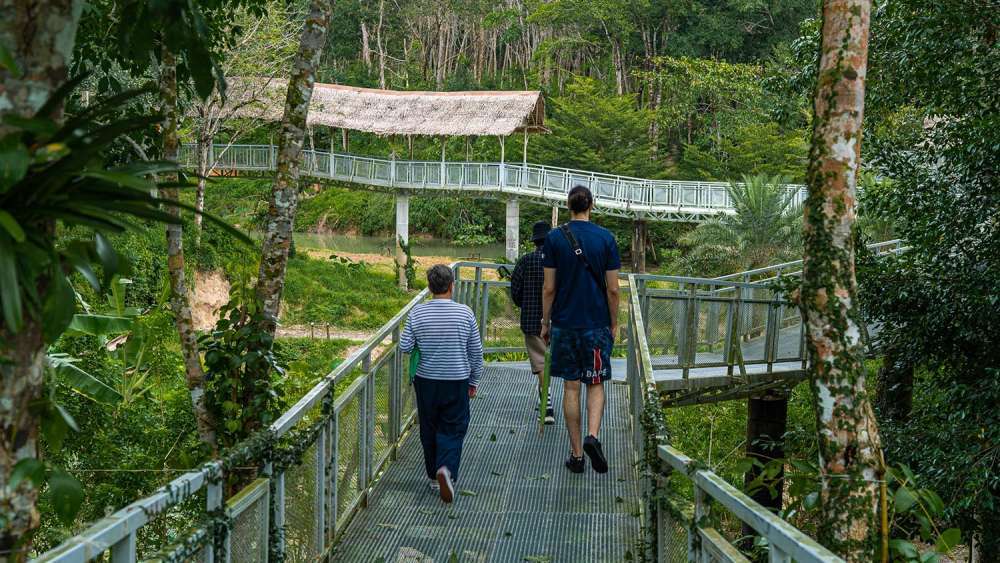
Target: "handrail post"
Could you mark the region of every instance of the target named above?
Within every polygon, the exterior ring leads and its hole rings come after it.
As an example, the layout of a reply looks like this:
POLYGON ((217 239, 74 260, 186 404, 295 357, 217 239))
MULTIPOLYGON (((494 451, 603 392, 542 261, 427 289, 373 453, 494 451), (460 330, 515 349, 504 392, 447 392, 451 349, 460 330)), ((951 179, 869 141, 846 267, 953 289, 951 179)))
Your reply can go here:
POLYGON ((388 437, 390 445, 391 459, 395 460, 397 453, 397 443, 402 432, 401 399, 402 370, 401 353, 399 347, 402 321, 394 329, 392 335, 392 346, 393 360, 390 365, 389 374, 390 379, 389 386, 389 420, 390 432, 388 437))
POLYGON ((134 563, 137 559, 136 533, 132 532, 122 540, 111 546, 111 563, 134 563))
MULTIPOLYGON (((362 506, 368 507, 368 487, 369 463, 370 437, 368 433, 369 403, 369 381, 365 381, 365 388, 360 392, 360 405, 357 424, 357 428, 359 448, 358 481, 362 499, 362 506)), ((362 377, 370 379, 371 371, 371 353, 369 352, 362 361, 362 377)))
POLYGON ((314 484, 316 496, 314 500, 315 506, 315 524, 314 540, 316 548, 314 553, 323 554, 325 546, 325 516, 326 498, 326 453, 328 424, 322 427, 316 439, 316 454, 314 459, 307 462, 313 463, 315 468, 314 475, 314 484))
POLYGON ((334 410, 331 414, 327 429, 330 444, 327 468, 327 478, 329 485, 328 501, 329 505, 329 515, 327 519, 328 537, 332 545, 336 535, 339 513, 338 483, 339 473, 339 413, 334 410))
POLYGON ((482 299, 480 315, 480 326, 481 338, 485 348, 485 342, 487 338, 487 328, 489 320, 489 289, 488 282, 483 281, 481 286, 482 290, 482 299))
MULTIPOLYGON (((223 508, 223 497, 224 491, 223 484, 224 480, 220 470, 217 481, 211 482, 206 486, 206 512, 210 514, 223 508)), ((225 526, 218 526, 213 529, 209 530, 209 535, 210 541, 205 551, 206 556, 205 563, 214 563, 216 555, 215 546, 220 544, 219 538, 214 537, 215 532, 223 534, 223 538, 221 538, 221 543, 226 546, 225 552, 229 553, 228 545, 229 543, 229 529, 225 526)))

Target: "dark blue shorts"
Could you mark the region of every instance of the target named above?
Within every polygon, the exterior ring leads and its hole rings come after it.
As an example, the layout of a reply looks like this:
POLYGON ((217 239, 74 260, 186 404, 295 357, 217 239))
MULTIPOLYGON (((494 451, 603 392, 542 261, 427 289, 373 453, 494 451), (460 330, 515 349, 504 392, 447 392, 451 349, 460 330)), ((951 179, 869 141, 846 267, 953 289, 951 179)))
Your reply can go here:
POLYGON ((587 384, 598 384, 611 378, 610 358, 613 342, 610 327, 591 329, 562 329, 552 326, 550 346, 551 354, 551 376, 561 378, 568 381, 581 381, 587 384))

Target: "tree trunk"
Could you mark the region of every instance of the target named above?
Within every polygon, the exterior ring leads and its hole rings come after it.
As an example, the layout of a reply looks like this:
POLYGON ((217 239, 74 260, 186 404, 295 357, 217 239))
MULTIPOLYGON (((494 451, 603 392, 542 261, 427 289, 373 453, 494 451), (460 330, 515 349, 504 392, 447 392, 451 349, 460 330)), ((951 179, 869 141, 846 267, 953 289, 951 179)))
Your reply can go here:
POLYGON ((260 268, 256 292, 262 303, 264 312, 271 317, 266 328, 273 334, 284 284, 284 279, 292 238, 295 211, 297 207, 299 168, 308 110, 313 90, 315 75, 325 42, 332 11, 330 2, 326 0, 312 0, 301 38, 299 49, 294 61, 292 74, 288 81, 286 101, 278 150, 276 171, 269 208, 268 219, 262 247, 260 268))
MULTIPOLYGON (((200 357, 185 278, 185 261, 183 249, 183 226, 178 223, 167 225, 167 263, 171 290, 170 305, 179 337, 184 364, 187 384, 200 440, 214 451, 216 447, 216 425, 206 403, 204 389, 204 372, 200 357)), ((159 84, 164 117, 163 130, 163 159, 173 161, 177 159, 179 144, 177 130, 178 120, 176 66, 174 54, 163 48, 159 84)), ((163 188, 161 192, 162 198, 178 201, 178 188, 163 188)), ((180 219, 180 207, 167 206, 166 212, 180 219)), ((168 182, 176 179, 167 177, 168 182)))
POLYGON ((204 119, 198 130, 197 141, 197 171, 198 175, 196 189, 196 196, 195 207, 197 212, 194 217, 195 231, 195 247, 200 246, 202 232, 203 222, 202 212, 204 211, 204 202, 206 183, 206 178, 214 163, 209 162, 210 156, 210 151, 212 139, 207 133, 207 128, 204 124, 204 119))
MULTIPOLYGON (((0 562, 26 560, 32 534, 39 524, 39 513, 36 506, 38 493, 29 479, 22 479, 15 489, 9 486, 11 473, 18 461, 38 457, 39 419, 31 407, 41 395, 44 387, 44 362, 46 346, 40 321, 24 310, 24 323, 15 334, 0 322, 0 562)), ((0 43, 21 70, 17 76, 5 68, 0 69, 0 117, 11 115, 31 118, 67 78, 83 3, 78 0, 57 0, 42 3, 0 0, 0 43)), ((35 285, 39 300, 44 301, 48 281, 43 275, 35 285)), ((54 236, 55 224, 48 222, 37 227, 49 236, 54 236)), ((63 108, 60 104, 49 117, 61 122, 63 108)), ((0 120, 0 139, 11 129, 0 120)))
POLYGON ((379 52, 378 51, 379 61, 379 82, 381 90, 386 88, 385 72, 386 62, 386 48, 383 42, 382 36, 382 32, 384 17, 384 0, 379 2, 379 18, 376 36, 376 41, 379 52))
POLYGON ((855 217, 855 191, 861 144, 870 8, 870 0, 825 0, 823 6, 822 42, 814 104, 813 134, 808 175, 809 194, 805 208, 803 282, 798 296, 806 324, 807 345, 811 366, 810 381, 815 400, 820 458, 821 503, 820 541, 849 561, 871 561, 876 552, 879 523, 879 479, 883 476, 879 434, 865 384, 864 358, 857 306, 852 229, 855 217))

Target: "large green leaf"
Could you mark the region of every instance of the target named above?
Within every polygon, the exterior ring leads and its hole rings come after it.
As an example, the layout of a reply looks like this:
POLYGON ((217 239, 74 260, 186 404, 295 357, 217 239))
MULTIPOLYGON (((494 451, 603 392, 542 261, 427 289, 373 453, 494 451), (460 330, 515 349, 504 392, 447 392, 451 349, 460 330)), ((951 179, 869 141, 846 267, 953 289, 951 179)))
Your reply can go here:
POLYGON ((15 218, 6 211, 0 208, 0 226, 18 243, 24 242, 26 237, 25 233, 15 218))
POLYGON ((0 141, 0 194, 6 193, 13 185, 22 180, 27 172, 31 162, 31 156, 26 146, 14 135, 9 135, 0 141))
POLYGON ((100 233, 95 233, 95 250, 102 267, 105 286, 116 276, 119 271, 119 258, 118 254, 108 240, 100 233))
POLYGON ((34 458, 24 458, 16 463, 10 477, 8 485, 13 489, 24 479, 29 479, 36 488, 45 483, 45 465, 41 460, 34 458))
POLYGON ((958 545, 961 543, 961 530, 957 528, 949 528, 940 534, 936 542, 935 549, 941 553, 948 553, 958 545))
POLYGON ((48 495, 55 513, 65 525, 71 525, 75 518, 84 499, 84 493, 82 485, 77 479, 59 468, 53 468, 48 480, 48 495))
POLYGON ((95 336, 111 336, 127 332, 132 329, 133 319, 128 317, 113 316, 92 314, 74 314, 67 330, 68 332, 84 334, 95 336))
POLYGON ((3 309, 3 320, 10 331, 15 332, 20 329, 23 320, 22 311, 21 289, 18 278, 17 262, 11 239, 0 232, 0 305, 3 309))
POLYGON ((10 51, 8 51, 4 45, 0 44, 0 67, 7 69, 13 77, 20 77, 20 70, 10 51))
POLYGON ((44 338, 47 343, 54 343, 69 325, 73 318, 76 309, 75 292, 57 262, 53 267, 52 280, 48 291, 45 296, 42 308, 42 326, 44 338))
POLYGON ((122 400, 122 396, 114 389, 97 379, 74 364, 75 360, 63 354, 48 354, 47 359, 48 364, 59 377, 62 382, 76 392, 96 402, 111 405, 117 404, 122 400))

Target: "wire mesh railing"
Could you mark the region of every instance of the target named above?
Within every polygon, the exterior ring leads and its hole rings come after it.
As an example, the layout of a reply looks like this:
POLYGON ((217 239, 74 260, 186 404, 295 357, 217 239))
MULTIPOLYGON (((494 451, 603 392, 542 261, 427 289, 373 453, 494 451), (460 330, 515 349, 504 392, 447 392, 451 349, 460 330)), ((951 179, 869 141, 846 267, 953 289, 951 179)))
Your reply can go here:
MULTIPOLYGON (((106 559, 116 563, 152 559, 163 561, 311 561, 328 556, 355 514, 364 509, 383 472, 393 461, 400 441, 416 416, 415 400, 405 368, 410 358, 397 345, 411 309, 429 296, 425 289, 274 423, 222 458, 208 463, 104 519, 40 557, 39 561, 80 562, 106 559), (182 525, 171 545, 149 547, 136 539, 174 510, 191 504, 202 507, 182 525), (248 467, 257 468, 248 485, 226 499, 227 479, 248 467)), ((792 555, 802 561, 835 561, 801 537, 804 548, 785 544, 790 527, 710 473, 698 470, 667 445, 661 370, 672 368, 691 370, 708 366, 727 368, 731 377, 734 366, 781 361, 784 301, 774 293, 744 300, 740 291, 720 292, 721 287, 742 288, 738 282, 627 274, 622 289, 622 334, 615 352, 625 356, 635 451, 642 470, 643 517, 648 559, 659 561, 702 561, 702 546, 718 545, 715 555, 728 553, 713 530, 698 526, 699 495, 717 500, 772 541, 776 553, 792 555), (679 474, 694 481, 694 506, 683 506, 662 493, 665 483, 679 474), (763 335, 744 341, 739 317, 746 305, 760 308, 765 319, 763 335), (761 346, 763 356, 746 358, 750 344, 761 346)), ((510 301, 508 281, 501 279, 498 264, 463 262, 452 265, 457 277, 454 299, 471 307, 480 324, 487 353, 522 349, 517 312, 510 301)))
MULTIPOLYGON (((596 208, 605 212, 629 216, 641 213, 655 219, 702 219, 710 215, 735 212, 727 182, 656 180, 523 163, 442 162, 387 159, 303 149, 301 168, 303 174, 318 178, 409 190, 441 190, 506 193, 562 203, 573 186, 583 185, 593 190, 596 208)), ((275 169, 277 150, 271 145, 214 144, 210 147, 208 161, 213 169, 223 171, 266 171, 275 169)), ((197 144, 183 144, 180 151, 179 163, 193 168, 197 162, 197 144)), ((787 184, 783 189, 794 194, 793 201, 797 204, 804 202, 807 192, 803 185, 787 184)))
MULTIPOLYGON (((646 315, 653 309, 647 301, 654 296, 686 304, 682 308, 672 304, 664 309, 682 317, 688 328, 700 312, 692 307, 692 299, 704 298, 709 305, 717 300, 713 295, 717 285, 709 280, 664 279, 656 277, 629 275, 630 295, 628 303, 630 337, 627 359, 634 450, 642 481, 643 509, 642 516, 647 560, 661 562, 744 562, 748 561, 730 540, 712 526, 711 511, 727 510, 766 539, 770 561, 837 562, 841 559, 709 470, 703 468, 670 446, 660 389, 661 385, 656 378, 653 347, 658 332, 672 330, 676 325, 673 318, 652 326, 646 323, 646 315), (673 493, 673 481, 680 480, 693 488, 692 501, 673 493), (673 282, 677 287, 667 290, 654 288, 655 283, 673 282)), ((688 332, 688 344, 676 344, 682 357, 697 333, 688 332)), ((737 310, 739 304, 734 302, 730 310, 737 310)))
POLYGON ((153 559, 164 561, 314 561, 327 555, 355 512, 363 508, 379 476, 394 457, 398 444, 415 417, 415 402, 403 367, 406 356, 398 353, 399 336, 411 309, 429 295, 425 289, 363 345, 308 392, 265 431, 260 432, 228 454, 178 478, 150 496, 140 500, 102 520, 42 556, 39 561, 88 561, 109 559, 114 563, 153 559), (153 553, 142 553, 149 542, 137 541, 152 524, 170 527, 162 519, 174 509, 198 501, 204 508, 191 510, 176 540, 164 547, 152 546, 153 553), (224 499, 228 477, 255 467, 258 477, 228 500, 224 499))

